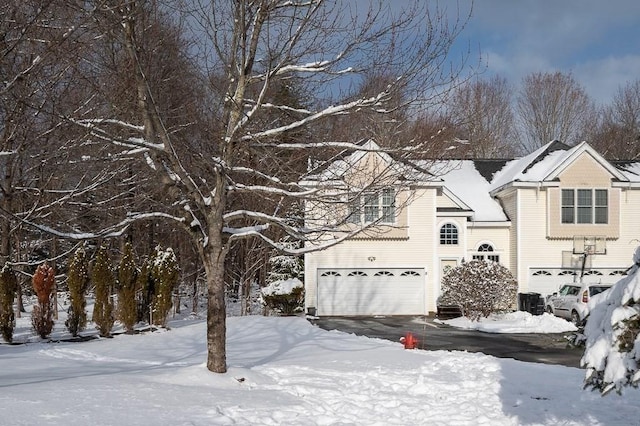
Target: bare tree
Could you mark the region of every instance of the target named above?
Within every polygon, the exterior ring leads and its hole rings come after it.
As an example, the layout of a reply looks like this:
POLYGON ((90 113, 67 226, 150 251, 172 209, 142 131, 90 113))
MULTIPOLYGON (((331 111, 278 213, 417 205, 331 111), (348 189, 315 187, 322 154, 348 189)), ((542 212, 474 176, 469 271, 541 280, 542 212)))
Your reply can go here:
POLYGON ((530 152, 555 139, 560 140, 570 145, 579 142, 587 134, 589 125, 595 118, 595 106, 581 85, 576 81, 572 74, 554 73, 536 73, 526 76, 523 80, 521 89, 517 99, 517 106, 518 120, 521 144, 525 152, 530 152))
POLYGON ((593 138, 592 144, 609 159, 630 160, 640 158, 640 79, 626 85, 617 91, 611 104, 603 109, 602 116, 602 122, 593 138))
MULTIPOLYGON (((348 209, 338 207, 353 202, 369 187, 376 189, 390 183, 376 176, 364 182, 327 191, 300 185, 301 164, 323 167, 317 160, 367 149, 352 139, 335 139, 327 132, 316 132, 338 117, 366 110, 382 115, 398 110, 396 91, 411 95, 402 98, 402 104, 413 106, 415 112, 432 107, 441 92, 446 91, 464 64, 449 64, 448 52, 462 25, 448 19, 444 11, 417 1, 400 7, 383 2, 375 4, 321 0, 303 1, 278 0, 189 2, 183 22, 197 26, 191 31, 202 44, 189 45, 185 29, 172 21, 154 1, 89 2, 96 27, 95 44, 114 46, 114 69, 98 66, 94 53, 82 63, 92 63, 91 72, 103 71, 117 88, 127 73, 131 87, 118 99, 108 87, 95 89, 75 110, 59 116, 88 133, 80 147, 100 140, 108 149, 113 168, 133 160, 147 168, 134 167, 127 179, 131 186, 111 196, 119 208, 109 209, 110 215, 121 214, 119 222, 109 215, 94 232, 84 232, 88 223, 69 223, 70 230, 46 230, 68 238, 95 238, 121 235, 134 222, 147 219, 166 219, 184 229, 196 246, 207 278, 208 303, 207 314, 208 370, 226 372, 225 260, 234 243, 250 237, 294 255, 335 244, 362 230, 337 227, 347 221, 348 209), (381 87, 359 94, 353 81, 375 69, 382 69, 394 77, 381 87), (313 98, 301 105, 274 94, 296 79, 313 98), (331 205, 335 221, 303 221, 305 203, 331 205), (133 210, 118 194, 133 191, 139 194, 148 189, 151 194, 133 210), (289 250, 277 243, 281 235, 308 242, 309 246, 289 250), (319 239, 329 231, 343 231, 329 242, 319 239), (176 86, 189 96, 174 97, 176 86), (208 67, 199 80, 195 68, 208 67), (171 85, 178 75, 183 85, 171 85), (160 26, 173 31, 152 32, 160 26), (196 52, 195 61, 185 55, 196 52)), ((430 138, 401 140, 380 149, 406 162, 429 151, 430 138)))
POLYGON ((496 76, 490 79, 471 81, 455 90, 450 101, 449 113, 457 135, 460 139, 466 140, 468 144, 468 155, 474 158, 506 158, 514 155, 516 147, 514 143, 514 119, 512 109, 512 92, 505 78, 496 76))

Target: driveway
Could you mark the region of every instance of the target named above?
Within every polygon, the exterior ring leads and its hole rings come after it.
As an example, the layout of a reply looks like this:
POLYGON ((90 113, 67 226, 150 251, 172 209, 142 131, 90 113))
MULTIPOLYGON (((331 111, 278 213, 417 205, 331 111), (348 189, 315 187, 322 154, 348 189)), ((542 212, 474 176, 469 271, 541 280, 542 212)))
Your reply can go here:
POLYGON ((397 341, 409 331, 419 340, 418 348, 426 350, 452 350, 474 352, 479 352, 502 358, 512 358, 522 361, 578 367, 583 353, 583 348, 569 347, 567 337, 573 333, 549 334, 500 334, 461 329, 435 322, 433 318, 417 317, 327 317, 311 320, 312 323, 326 330, 335 330, 375 338, 397 341))

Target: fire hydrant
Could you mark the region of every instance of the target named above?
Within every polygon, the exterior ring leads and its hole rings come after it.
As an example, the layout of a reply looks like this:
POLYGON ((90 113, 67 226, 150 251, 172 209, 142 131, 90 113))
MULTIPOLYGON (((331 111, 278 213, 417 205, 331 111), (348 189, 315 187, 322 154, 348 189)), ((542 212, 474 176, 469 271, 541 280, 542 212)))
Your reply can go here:
POLYGON ((418 344, 418 340, 414 337, 412 333, 408 332, 407 332, 404 337, 400 337, 400 342, 404 344, 404 348, 407 349, 414 349, 416 348, 418 344))

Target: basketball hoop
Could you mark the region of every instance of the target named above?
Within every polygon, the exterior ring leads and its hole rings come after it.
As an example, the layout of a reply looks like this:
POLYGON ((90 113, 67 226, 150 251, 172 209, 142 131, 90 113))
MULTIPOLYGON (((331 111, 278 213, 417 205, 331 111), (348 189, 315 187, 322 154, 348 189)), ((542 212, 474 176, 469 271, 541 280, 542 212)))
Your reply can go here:
POLYGON ((573 236, 573 255, 602 255, 606 254, 606 237, 602 236, 573 236))

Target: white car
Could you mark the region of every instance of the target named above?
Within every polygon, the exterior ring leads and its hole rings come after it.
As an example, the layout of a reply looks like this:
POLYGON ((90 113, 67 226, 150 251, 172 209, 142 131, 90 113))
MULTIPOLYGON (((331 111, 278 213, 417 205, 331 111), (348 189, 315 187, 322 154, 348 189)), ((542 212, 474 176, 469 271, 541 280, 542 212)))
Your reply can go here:
POLYGON ((572 322, 577 325, 581 325, 585 320, 589 313, 588 303, 590 298, 609 289, 610 285, 599 284, 593 283, 589 284, 583 283, 572 283, 561 286, 558 292, 547 297, 546 302, 546 311, 556 316, 564 318, 572 322))

